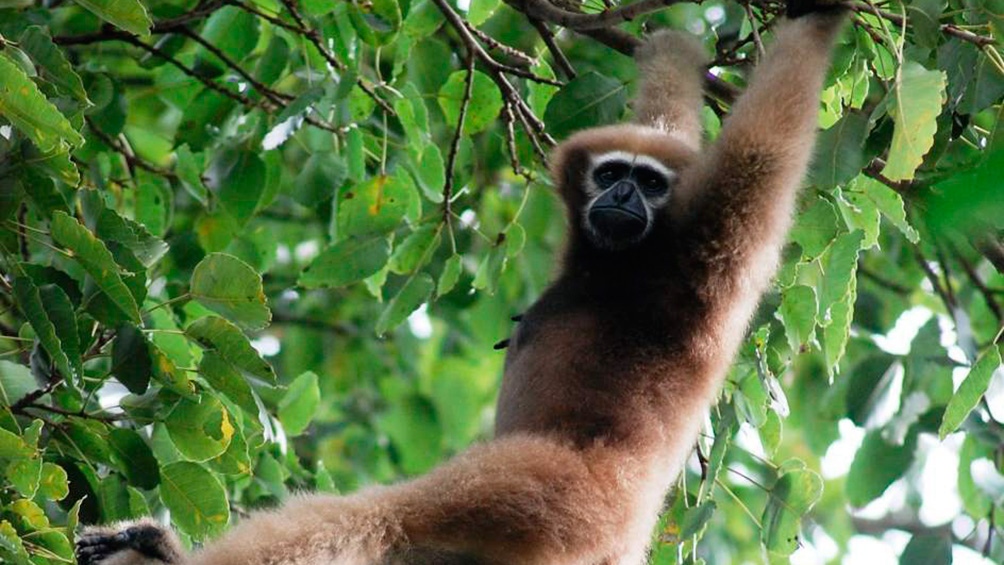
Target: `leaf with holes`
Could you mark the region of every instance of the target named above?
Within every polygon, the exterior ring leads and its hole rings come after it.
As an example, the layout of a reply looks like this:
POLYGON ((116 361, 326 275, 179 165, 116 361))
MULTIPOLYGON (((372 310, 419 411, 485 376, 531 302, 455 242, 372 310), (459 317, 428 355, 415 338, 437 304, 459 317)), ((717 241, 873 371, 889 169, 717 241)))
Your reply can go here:
POLYGON ((772 553, 786 556, 791 554, 800 546, 799 539, 802 519, 822 496, 823 482, 818 474, 806 468, 804 463, 798 460, 788 460, 780 466, 778 479, 769 491, 770 496, 762 516, 761 540, 765 548, 772 553))

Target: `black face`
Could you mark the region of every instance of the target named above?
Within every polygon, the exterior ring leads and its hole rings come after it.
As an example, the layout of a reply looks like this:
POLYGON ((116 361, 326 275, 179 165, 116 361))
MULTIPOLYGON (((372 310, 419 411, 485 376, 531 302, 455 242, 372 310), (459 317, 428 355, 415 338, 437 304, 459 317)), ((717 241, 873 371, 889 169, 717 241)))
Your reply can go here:
POLYGON ((652 219, 651 209, 662 203, 670 190, 670 180, 664 173, 646 165, 622 160, 613 160, 600 164, 592 173, 593 184, 601 193, 590 205, 587 215, 588 225, 602 246, 613 248, 621 248, 639 242, 649 230, 652 219))

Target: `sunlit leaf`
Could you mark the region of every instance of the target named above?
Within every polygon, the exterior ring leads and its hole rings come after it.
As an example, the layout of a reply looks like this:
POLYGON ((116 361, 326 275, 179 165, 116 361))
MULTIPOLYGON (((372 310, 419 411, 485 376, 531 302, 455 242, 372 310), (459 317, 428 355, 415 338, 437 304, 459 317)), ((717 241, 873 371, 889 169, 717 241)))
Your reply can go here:
POLYGON ((932 146, 937 125, 936 120, 944 101, 946 80, 944 71, 929 71, 915 61, 905 61, 899 70, 893 90, 889 93, 891 97, 889 113, 895 123, 895 129, 886 165, 882 172, 889 179, 895 181, 912 179, 915 171, 922 161, 924 155, 932 146))
POLYGON ((80 146, 85 142, 83 138, 57 108, 50 103, 26 74, 5 53, 0 53, 0 114, 26 135, 44 152, 57 150, 63 140, 73 146, 80 146))
POLYGON ((1000 348, 994 345, 984 353, 970 371, 950 400, 945 410, 938 432, 942 439, 957 429, 983 396, 989 386, 991 378, 1001 367, 1002 362, 1000 348))

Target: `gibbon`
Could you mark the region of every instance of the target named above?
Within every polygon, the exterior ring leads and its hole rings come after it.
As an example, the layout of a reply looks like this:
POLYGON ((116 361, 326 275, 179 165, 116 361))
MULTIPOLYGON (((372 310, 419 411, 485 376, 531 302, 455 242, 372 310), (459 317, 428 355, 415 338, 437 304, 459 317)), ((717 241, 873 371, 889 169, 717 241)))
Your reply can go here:
POLYGON ((85 529, 76 549, 81 564, 128 565, 161 563, 223 565, 421 564, 634 565, 643 564, 664 495, 681 471, 760 298, 776 269, 797 193, 812 152, 820 93, 832 43, 842 24, 842 6, 798 0, 788 5, 789 20, 777 28, 776 41, 710 147, 702 151, 702 78, 707 59, 695 40, 675 31, 655 34, 636 53, 642 81, 635 105, 636 123, 588 129, 562 142, 550 159, 553 182, 568 211, 568 240, 559 277, 521 319, 509 344, 498 406, 495 439, 472 448, 423 477, 392 486, 369 488, 350 496, 300 495, 276 510, 256 513, 221 538, 188 556, 170 530, 148 521, 85 529))

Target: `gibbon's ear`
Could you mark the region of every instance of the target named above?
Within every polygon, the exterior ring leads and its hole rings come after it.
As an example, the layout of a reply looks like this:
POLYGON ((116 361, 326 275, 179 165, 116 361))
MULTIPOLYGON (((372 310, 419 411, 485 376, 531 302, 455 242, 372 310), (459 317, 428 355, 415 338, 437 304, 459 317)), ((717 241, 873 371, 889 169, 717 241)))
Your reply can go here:
POLYGON ((559 195, 565 203, 571 214, 579 214, 587 201, 583 183, 590 167, 591 157, 588 148, 574 136, 555 149, 551 156, 550 165, 552 180, 559 195))

